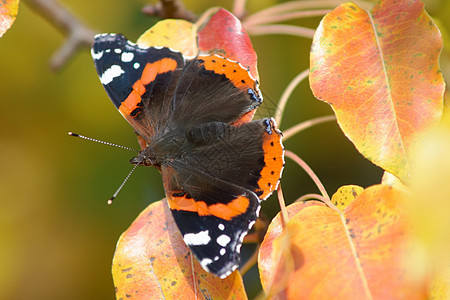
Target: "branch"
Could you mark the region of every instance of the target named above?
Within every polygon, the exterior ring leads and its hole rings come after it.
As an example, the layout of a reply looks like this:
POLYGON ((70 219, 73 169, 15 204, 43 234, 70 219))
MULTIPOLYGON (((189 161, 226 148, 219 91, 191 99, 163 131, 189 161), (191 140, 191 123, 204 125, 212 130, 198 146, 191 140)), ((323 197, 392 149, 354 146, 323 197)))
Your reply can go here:
POLYGON ((160 17, 162 19, 172 18, 175 19, 182 19, 190 21, 195 21, 197 17, 190 11, 186 9, 180 0, 160 0, 157 4, 151 5, 147 5, 143 7, 142 12, 147 15, 152 16, 160 17))
POLYGON ((55 0, 23 0, 27 5, 51 24, 56 27, 67 36, 65 43, 60 47, 52 57, 50 61, 50 68, 55 71, 61 69, 68 60, 72 58, 81 47, 91 47, 93 43, 95 32, 86 26, 65 8, 55 0))

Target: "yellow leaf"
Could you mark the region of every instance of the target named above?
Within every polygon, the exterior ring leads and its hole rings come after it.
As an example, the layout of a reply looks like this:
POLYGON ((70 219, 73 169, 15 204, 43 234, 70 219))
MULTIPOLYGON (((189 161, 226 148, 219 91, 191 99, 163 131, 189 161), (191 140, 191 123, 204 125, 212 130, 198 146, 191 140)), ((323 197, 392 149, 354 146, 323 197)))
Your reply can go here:
POLYGON ((342 211, 354 200, 365 190, 361 187, 356 185, 347 185, 339 188, 336 192, 332 197, 331 200, 333 204, 334 204, 342 211))
POLYGON ((11 27, 15 20, 18 12, 19 0, 2 0, 4 1, 0 1, 0 37, 11 27))
POLYGON ((196 29, 193 23, 183 20, 167 19, 159 22, 142 34, 137 41, 138 46, 149 47, 155 46, 166 47, 182 52, 185 56, 194 56, 198 53, 196 37, 196 29))

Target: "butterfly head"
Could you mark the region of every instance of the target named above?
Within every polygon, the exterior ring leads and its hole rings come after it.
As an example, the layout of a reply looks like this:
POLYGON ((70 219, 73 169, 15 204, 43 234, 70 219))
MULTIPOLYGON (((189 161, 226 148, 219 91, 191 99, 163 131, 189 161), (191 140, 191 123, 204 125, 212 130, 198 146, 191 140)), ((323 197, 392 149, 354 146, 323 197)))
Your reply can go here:
POLYGON ((147 147, 139 151, 139 152, 137 156, 131 159, 130 158, 130 163, 136 165, 148 166, 152 166, 159 167, 161 164, 161 162, 157 160, 157 159, 151 147, 147 147))

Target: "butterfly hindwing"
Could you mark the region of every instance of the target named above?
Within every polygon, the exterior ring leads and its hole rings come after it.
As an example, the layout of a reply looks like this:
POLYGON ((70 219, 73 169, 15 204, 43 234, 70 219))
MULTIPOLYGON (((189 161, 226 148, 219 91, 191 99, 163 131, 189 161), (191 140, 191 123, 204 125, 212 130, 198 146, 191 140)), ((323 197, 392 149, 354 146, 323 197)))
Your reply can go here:
POLYGON ((162 167, 163 180, 167 198, 175 220, 186 242, 206 270, 220 276, 227 276, 239 265, 242 240, 257 219, 261 201, 268 197, 277 186, 284 163, 280 132, 276 129, 273 119, 264 119, 237 126, 220 123, 205 124, 186 132, 186 141, 181 148, 181 152, 188 149, 185 156, 162 167), (261 175, 269 173, 274 175, 266 178, 261 175), (280 164, 273 164, 277 159, 280 164))

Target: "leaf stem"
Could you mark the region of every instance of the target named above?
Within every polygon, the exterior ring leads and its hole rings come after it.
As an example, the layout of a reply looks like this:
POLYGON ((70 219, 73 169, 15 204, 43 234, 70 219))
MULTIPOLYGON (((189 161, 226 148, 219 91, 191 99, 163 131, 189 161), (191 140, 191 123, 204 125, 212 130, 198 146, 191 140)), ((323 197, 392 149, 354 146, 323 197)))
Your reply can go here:
POLYGON ((326 202, 330 202, 331 204, 330 198, 326 190, 323 185, 319 179, 309 166, 298 156, 294 153, 288 150, 285 151, 285 156, 288 157, 298 164, 301 168, 302 167, 314 182, 320 191, 326 202))
POLYGON ((309 11, 298 11, 277 15, 271 15, 265 16, 258 18, 250 18, 244 21, 244 27, 248 27, 257 25, 270 23, 287 21, 295 19, 304 18, 309 17, 322 16, 330 12, 332 10, 311 10, 309 11))
POLYGON ((251 26, 245 29, 249 34, 254 36, 272 34, 282 34, 298 36, 308 38, 313 38, 315 30, 299 26, 289 25, 277 24, 272 25, 265 25, 251 26))
POLYGON ((336 116, 334 115, 327 115, 329 116, 324 116, 305 121, 298 124, 286 130, 283 130, 283 141, 285 141, 296 134, 306 129, 319 124, 327 122, 336 120, 336 116))
POLYGON ((232 11, 235 16, 239 19, 241 19, 245 16, 246 12, 245 10, 246 0, 234 0, 233 3, 233 7, 232 11))
POLYGON ((289 221, 289 218, 283 194, 282 192, 281 183, 278 186, 277 190, 277 194, 280 206, 281 218, 283 227, 284 229, 287 225, 289 221))
MULTIPOLYGON (((319 8, 333 8, 347 1, 348 0, 311 0, 309 1, 293 1, 287 2, 277 5, 272 6, 266 9, 260 11, 249 16, 245 21, 250 21, 255 18, 257 19, 268 16, 290 11, 299 10, 319 8)), ((358 5, 367 10, 371 8, 373 4, 368 1, 355 1, 358 5)))
POLYGON ((310 200, 318 200, 324 202, 326 201, 324 197, 323 196, 318 194, 310 193, 311 194, 306 194, 298 198, 295 202, 298 203, 298 202, 302 202, 310 200))
POLYGON ((295 77, 289 84, 284 91, 277 106, 277 109, 275 113, 275 119, 278 126, 279 128, 281 123, 283 114, 287 103, 287 101, 291 95, 293 91, 298 85, 301 81, 302 81, 307 77, 309 73, 309 69, 306 69, 295 77))

